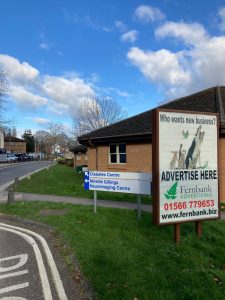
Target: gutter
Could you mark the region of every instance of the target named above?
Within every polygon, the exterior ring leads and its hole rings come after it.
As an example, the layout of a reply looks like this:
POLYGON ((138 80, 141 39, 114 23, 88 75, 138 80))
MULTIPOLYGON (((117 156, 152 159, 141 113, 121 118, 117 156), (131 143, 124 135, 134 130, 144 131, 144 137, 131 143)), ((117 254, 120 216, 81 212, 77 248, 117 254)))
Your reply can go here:
POLYGON ((111 139, 120 138, 133 137, 137 136, 137 137, 141 136, 150 135, 153 133, 151 132, 147 132, 143 133, 128 134, 124 135, 115 135, 100 137, 94 137, 92 138, 90 137, 79 139, 79 136, 78 139, 79 143, 81 141, 88 141, 89 144, 93 146, 94 146, 93 142, 95 141, 93 140, 100 140, 111 139))
POLYGON ((220 88, 221 87, 217 86, 216 93, 216 101, 217 109, 219 113, 220 119, 220 125, 225 125, 225 115, 223 103, 221 93, 220 88))

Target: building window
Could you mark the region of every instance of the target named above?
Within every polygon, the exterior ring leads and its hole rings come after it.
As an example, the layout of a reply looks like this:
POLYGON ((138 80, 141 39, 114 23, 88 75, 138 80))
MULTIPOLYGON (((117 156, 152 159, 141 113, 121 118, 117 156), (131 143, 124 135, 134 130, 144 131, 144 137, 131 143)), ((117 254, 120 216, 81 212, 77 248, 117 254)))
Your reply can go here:
POLYGON ((112 164, 125 164, 126 162, 126 144, 111 144, 110 147, 110 153, 109 162, 112 164))

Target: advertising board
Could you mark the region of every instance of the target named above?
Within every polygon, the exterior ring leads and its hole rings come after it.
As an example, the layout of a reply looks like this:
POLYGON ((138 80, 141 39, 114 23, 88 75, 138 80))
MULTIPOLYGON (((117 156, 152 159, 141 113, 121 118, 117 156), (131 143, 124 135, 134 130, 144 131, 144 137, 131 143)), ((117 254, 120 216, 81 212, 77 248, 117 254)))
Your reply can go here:
POLYGON ((126 193, 141 194, 150 195, 151 191, 151 173, 142 173, 120 172, 111 172, 93 171, 85 172, 84 185, 85 190, 107 191, 114 192, 126 193))
POLYGON ((154 116, 154 125, 155 130, 153 137, 154 148, 153 153, 153 196, 154 204, 153 211, 155 223, 160 224, 179 223, 193 221, 199 221, 207 219, 214 219, 219 217, 218 177, 218 118, 217 114, 210 114, 191 112, 176 111, 157 109, 154 116))

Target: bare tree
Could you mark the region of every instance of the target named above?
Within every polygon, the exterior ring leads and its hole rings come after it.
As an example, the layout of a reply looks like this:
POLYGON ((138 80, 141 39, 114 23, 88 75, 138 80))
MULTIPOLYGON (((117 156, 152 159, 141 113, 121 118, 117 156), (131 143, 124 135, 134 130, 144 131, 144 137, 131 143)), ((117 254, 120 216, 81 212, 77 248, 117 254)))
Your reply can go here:
POLYGON ((57 123, 51 122, 48 127, 49 136, 48 137, 50 144, 54 151, 55 151, 55 147, 58 145, 61 146, 62 137, 64 134, 64 128, 62 124, 61 123, 57 123))
POLYGON ((7 120, 6 120, 4 115, 6 110, 6 102, 5 97, 7 93, 7 86, 6 75, 1 69, 0 71, 0 127, 4 127, 3 126, 6 122, 7 124, 7 120))
POLYGON ((15 126, 13 126, 12 129, 12 135, 13 137, 17 137, 17 131, 15 126))
POLYGON ((36 151, 46 153, 48 153, 49 145, 49 133, 46 131, 44 130, 40 130, 36 132, 34 136, 35 139, 36 151))
POLYGON ((37 150, 43 152, 47 154, 53 154, 58 146, 62 149, 66 149, 70 147, 69 146, 70 139, 66 133, 65 130, 64 126, 60 123, 51 122, 49 125, 47 130, 40 130, 35 133, 35 141, 37 150))
POLYGON ((115 100, 107 98, 91 98, 83 101, 82 105, 81 105, 77 114, 73 118, 75 135, 77 136, 97 129, 103 127, 121 120, 126 117, 126 114, 123 112, 121 107, 115 100))

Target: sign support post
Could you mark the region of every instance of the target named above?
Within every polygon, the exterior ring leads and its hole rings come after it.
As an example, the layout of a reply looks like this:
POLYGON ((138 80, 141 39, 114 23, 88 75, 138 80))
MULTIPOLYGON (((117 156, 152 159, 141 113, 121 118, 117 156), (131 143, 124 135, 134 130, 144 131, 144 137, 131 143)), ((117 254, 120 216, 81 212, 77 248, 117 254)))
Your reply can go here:
POLYGON ((97 192, 98 191, 94 190, 94 213, 96 213, 97 209, 97 192))
POLYGON ((195 230, 198 237, 201 237, 202 235, 202 222, 197 221, 196 223, 195 221, 195 230))
POLYGON ((140 219, 141 219, 141 195, 137 195, 137 218, 140 219))
POLYGON ((181 224, 178 223, 174 224, 174 241, 177 243, 181 242, 180 241, 180 225, 181 224))

